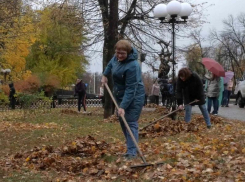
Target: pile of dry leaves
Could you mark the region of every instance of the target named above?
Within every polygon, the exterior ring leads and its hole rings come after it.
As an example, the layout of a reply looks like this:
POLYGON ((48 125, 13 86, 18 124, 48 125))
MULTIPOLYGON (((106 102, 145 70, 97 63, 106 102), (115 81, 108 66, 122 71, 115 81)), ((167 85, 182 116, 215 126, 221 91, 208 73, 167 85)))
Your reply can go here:
POLYGON ((8 159, 4 161, 0 161, 0 165, 3 169, 8 170, 19 170, 25 168, 33 170, 55 170, 60 173, 62 173, 63 179, 60 181, 67 181, 66 176, 80 175, 83 179, 88 178, 86 179, 92 178, 97 180, 102 179, 116 179, 119 175, 128 179, 133 177, 134 172, 128 165, 126 167, 127 161, 123 161, 123 158, 118 156, 125 148, 121 145, 110 145, 104 141, 99 141, 95 140, 92 136, 88 136, 83 138, 79 138, 76 140, 65 145, 60 148, 54 149, 52 146, 36 147, 30 151, 15 154, 8 159), (110 162, 110 159, 113 155, 118 157, 114 163, 110 162))
MULTIPOLYGON (((173 120, 170 118, 165 118, 161 120, 160 120, 156 123, 149 126, 144 129, 140 129, 141 132, 138 134, 143 137, 151 137, 168 136, 175 135, 182 132, 197 132, 198 130, 206 128, 205 122, 202 116, 195 116, 189 124, 186 124, 185 121, 181 120, 173 120)), ((217 117, 211 116, 211 123, 214 124, 222 123, 223 121, 224 120, 220 117, 217 117)), ((178 118, 184 118, 182 117, 178 116, 180 117, 178 118)))

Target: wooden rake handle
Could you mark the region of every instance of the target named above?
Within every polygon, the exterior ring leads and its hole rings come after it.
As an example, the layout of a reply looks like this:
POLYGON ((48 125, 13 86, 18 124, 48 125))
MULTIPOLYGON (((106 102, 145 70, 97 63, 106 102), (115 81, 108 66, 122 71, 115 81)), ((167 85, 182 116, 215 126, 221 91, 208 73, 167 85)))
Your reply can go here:
MULTIPOLYGON (((141 131, 150 126, 154 124, 160 120, 176 112, 180 110, 181 109, 177 109, 161 117, 153 122, 152 122, 149 124, 138 130, 141 131)), ((200 100, 195 100, 193 101, 186 105, 190 105, 194 103, 199 101, 200 100)))
MULTIPOLYGON (((138 151, 138 154, 139 152, 141 158, 145 164, 147 163, 145 158, 139 147, 135 138, 130 128, 129 127, 127 122, 124 116, 121 116, 122 119, 132 139, 138 151)), ((111 97, 111 98, 113 101, 117 109, 119 109, 119 107, 109 87, 107 83, 105 83, 105 86, 109 93, 111 97)))

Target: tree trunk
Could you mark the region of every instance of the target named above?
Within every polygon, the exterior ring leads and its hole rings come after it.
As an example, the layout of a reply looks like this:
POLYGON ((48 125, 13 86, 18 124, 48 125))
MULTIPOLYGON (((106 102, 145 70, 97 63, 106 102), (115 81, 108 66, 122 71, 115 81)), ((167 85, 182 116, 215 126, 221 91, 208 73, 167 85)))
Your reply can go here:
MULTIPOLYGON (((118 0, 110 0, 109 7, 108 26, 105 30, 104 32, 105 34, 103 53, 103 69, 104 71, 106 67, 109 62, 113 56, 114 54, 114 47, 116 43, 118 40, 118 0)), ((114 113, 114 106, 109 94, 106 89, 104 93, 105 99, 104 114, 104 118, 108 118, 109 117, 114 113)), ((108 85, 112 91, 113 86, 112 79, 111 75, 109 76, 108 77, 108 85)))

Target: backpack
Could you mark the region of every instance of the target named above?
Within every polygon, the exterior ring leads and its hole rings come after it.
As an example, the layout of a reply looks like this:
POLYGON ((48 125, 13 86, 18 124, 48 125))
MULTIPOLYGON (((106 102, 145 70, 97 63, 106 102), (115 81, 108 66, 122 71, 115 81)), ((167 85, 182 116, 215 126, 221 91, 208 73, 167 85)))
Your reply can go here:
POLYGON ((87 83, 86 83, 84 84, 85 90, 86 92, 88 85, 87 83))
POLYGON ((169 94, 172 94, 170 95, 174 94, 173 88, 173 84, 168 84, 168 90, 169 94))

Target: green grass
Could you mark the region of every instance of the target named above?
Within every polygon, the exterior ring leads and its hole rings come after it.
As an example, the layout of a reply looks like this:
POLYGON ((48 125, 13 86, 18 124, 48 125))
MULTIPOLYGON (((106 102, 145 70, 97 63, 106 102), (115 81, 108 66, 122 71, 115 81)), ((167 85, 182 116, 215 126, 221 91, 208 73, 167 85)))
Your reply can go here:
POLYGON ((27 119, 21 118, 16 122, 37 124, 42 125, 49 123, 56 123, 58 128, 42 129, 29 130, 17 131, 6 131, 0 132, 0 138, 8 138, 5 140, 0 140, 0 146, 3 150, 0 150, 0 155, 2 156, 7 153, 8 154, 13 154, 20 151, 32 149, 34 146, 45 145, 49 145, 58 146, 62 143, 64 143, 67 141, 72 141, 79 137, 90 135, 100 140, 104 140, 107 142, 115 142, 123 138, 119 123, 104 123, 103 120, 102 115, 98 116, 93 116, 65 114, 61 114, 59 109, 58 109, 46 114, 38 114, 37 113, 35 117, 31 117, 27 119))
POLYGON ((7 175, 9 176, 3 176, 6 175, 4 171, 0 169, 0 181, 7 182, 28 182, 45 182, 50 181, 50 179, 60 176, 59 175, 57 172, 53 171, 49 171, 49 173, 47 177, 46 174, 41 172, 34 172, 29 170, 23 169, 19 171, 14 171, 9 174, 7 175))
POLYGON ((115 156, 111 156, 105 155, 103 158, 105 162, 111 163, 116 161, 117 159, 117 157, 115 156))

